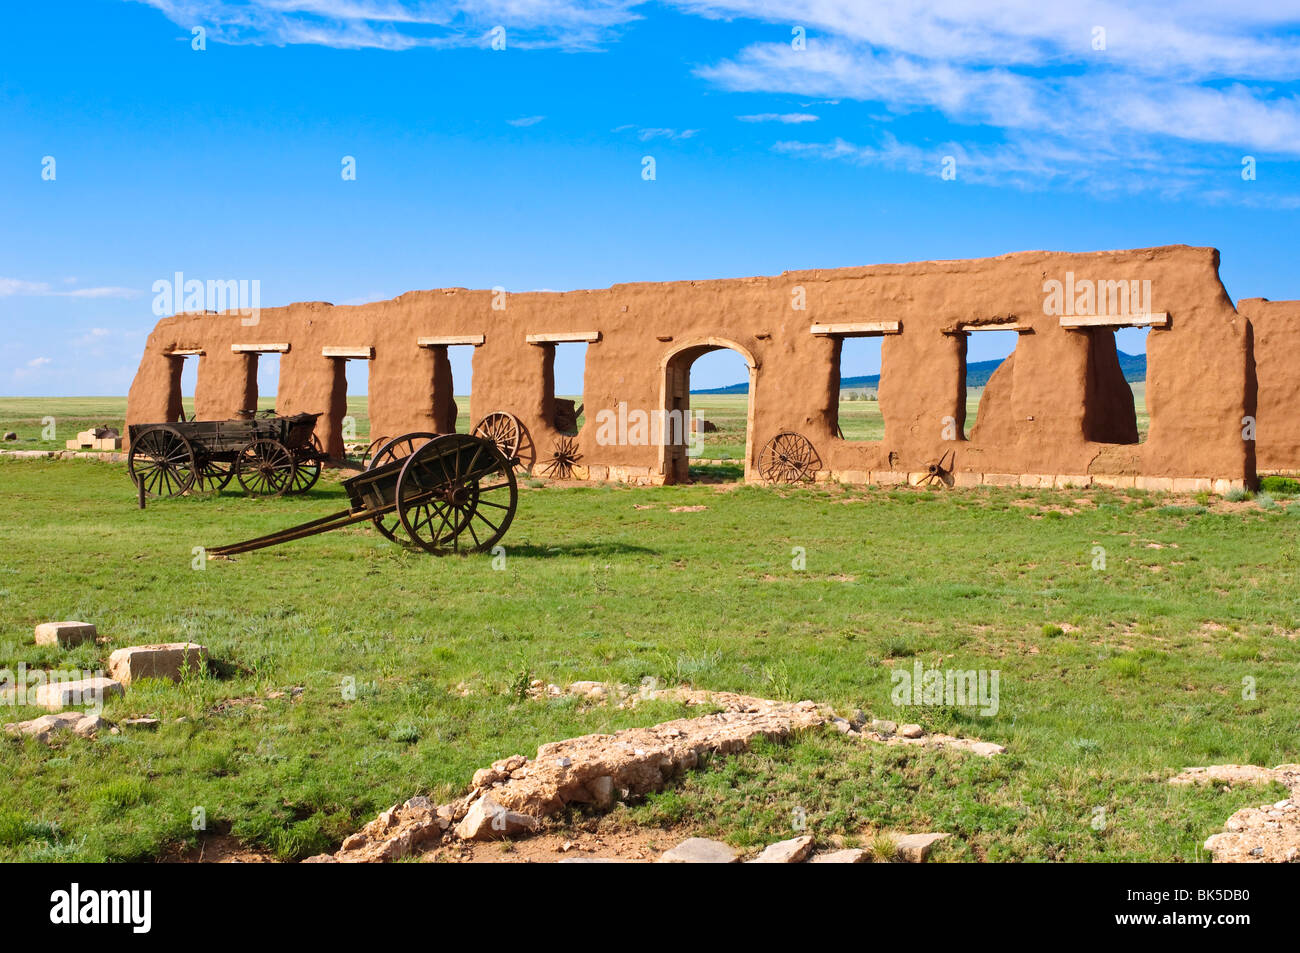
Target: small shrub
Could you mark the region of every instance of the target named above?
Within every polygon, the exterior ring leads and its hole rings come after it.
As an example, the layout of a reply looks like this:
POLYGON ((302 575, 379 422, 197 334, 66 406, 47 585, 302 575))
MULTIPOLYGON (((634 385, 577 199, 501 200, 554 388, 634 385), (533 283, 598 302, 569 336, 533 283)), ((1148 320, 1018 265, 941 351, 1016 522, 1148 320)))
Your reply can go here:
POLYGON ((1300 494, 1300 480, 1291 477, 1275 476, 1265 476, 1260 479, 1260 489, 1274 495, 1288 496, 1300 494))
POLYGON ((895 859, 897 852, 897 845, 893 836, 887 833, 882 832, 875 835, 871 845, 871 852, 876 862, 891 862, 895 859))
POLYGON ((1045 624, 1042 628, 1042 636, 1049 638, 1055 638, 1064 634, 1064 630, 1062 627, 1052 624, 1045 624))

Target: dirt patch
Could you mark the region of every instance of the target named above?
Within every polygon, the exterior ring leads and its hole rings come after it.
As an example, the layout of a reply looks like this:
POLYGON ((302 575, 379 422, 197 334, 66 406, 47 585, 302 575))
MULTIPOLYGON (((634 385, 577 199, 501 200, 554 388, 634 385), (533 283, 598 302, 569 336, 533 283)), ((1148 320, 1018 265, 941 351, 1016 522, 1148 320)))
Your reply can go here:
POLYGON ((231 834, 213 834, 202 837, 197 846, 174 849, 161 857, 159 863, 275 863, 278 859, 267 852, 247 847, 231 834))

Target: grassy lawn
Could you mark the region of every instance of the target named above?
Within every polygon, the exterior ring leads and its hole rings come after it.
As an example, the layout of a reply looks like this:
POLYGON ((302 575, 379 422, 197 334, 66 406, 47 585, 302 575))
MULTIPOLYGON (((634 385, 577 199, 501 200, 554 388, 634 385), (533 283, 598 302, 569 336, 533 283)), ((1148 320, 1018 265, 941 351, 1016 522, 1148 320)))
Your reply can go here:
MULTIPOLYGON (((103 669, 113 647, 192 638, 211 649, 217 672, 176 685, 143 682, 107 705, 106 718, 160 717, 161 728, 57 745, 0 738, 0 859, 148 859, 196 838, 190 819, 202 807, 208 827, 291 859, 331 848, 381 809, 419 792, 444 800, 463 792, 475 768, 549 740, 665 720, 682 712, 667 703, 627 710, 517 697, 528 678, 677 682, 793 700, 807 698, 1008 746, 997 758, 847 742, 833 731, 721 761, 622 813, 628 822, 686 827, 748 845, 787 836, 799 810, 814 833, 869 841, 877 829, 951 831, 937 858, 994 860, 1203 859, 1198 845, 1237 808, 1277 798, 1269 791, 1172 789, 1164 779, 1185 766, 1237 761, 1269 765, 1300 759, 1300 605, 1295 601, 1300 503, 1186 502, 1138 492, 985 489, 936 493, 859 487, 523 488, 502 571, 487 557, 436 559, 399 548, 362 526, 192 569, 192 547, 239 540, 344 508, 342 489, 328 475, 307 497, 256 501, 237 494, 156 502, 139 512, 123 465, 73 461, 0 462, 7 517, 0 525, 0 667, 103 669), (1000 672, 1000 710, 988 718, 972 708, 894 705, 889 672, 919 659, 927 666, 1000 672), (93 621, 110 644, 60 650, 31 644, 33 625, 58 618, 93 621), (792 547, 806 548, 806 569, 792 569, 792 547), (1097 545, 1106 549, 1106 569, 1092 569, 1097 545), (302 687, 297 701, 270 693, 302 687)), ((38 716, 39 710, 4 706, 4 722, 38 716)))

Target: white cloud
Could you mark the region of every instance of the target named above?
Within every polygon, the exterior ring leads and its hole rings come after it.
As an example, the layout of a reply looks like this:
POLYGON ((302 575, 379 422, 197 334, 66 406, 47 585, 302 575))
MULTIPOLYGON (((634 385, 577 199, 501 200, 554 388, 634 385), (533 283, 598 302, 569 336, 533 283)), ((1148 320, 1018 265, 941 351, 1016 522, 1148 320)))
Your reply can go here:
POLYGON ((671 128, 639 128, 637 134, 639 139, 644 142, 659 138, 674 140, 690 139, 697 135, 700 130, 696 129, 689 129, 679 130, 671 128))
POLYGON ((46 357, 37 357, 27 362, 27 368, 38 368, 49 364, 52 362, 50 358, 46 357))
POLYGON ((542 121, 547 117, 539 115, 537 116, 523 117, 515 119, 507 120, 507 124, 517 127, 529 127, 542 121))
MULTIPOLYGON (((1101 187, 1117 179, 1136 182, 1150 174, 1149 188, 1168 189, 1170 181, 1210 183, 1245 152, 1294 159, 1300 150, 1300 0, 1272 0, 1265 4, 1227 4, 1213 0, 1004 0, 996 5, 979 0, 872 0, 660 0, 684 15, 768 24, 778 41, 747 46, 698 67, 695 74, 724 91, 797 97, 808 104, 854 100, 873 104, 876 115, 932 114, 942 133, 958 142, 1004 140, 970 153, 988 164, 1101 187), (788 40, 795 24, 806 31, 806 49, 796 51, 788 40)), ((488 45, 488 30, 504 24, 510 48, 546 47, 573 51, 605 48, 654 7, 648 0, 132 0, 154 6, 184 30, 203 22, 215 42, 269 44, 309 43, 346 48, 405 49, 423 47, 488 45)), ((906 142, 857 146, 852 161, 895 161, 906 142)), ((809 113, 754 112, 737 118, 747 122, 807 123, 809 113)), ((698 129, 640 128, 640 140, 692 138, 698 129)), ((808 151, 846 158, 832 142, 808 151)), ((913 148, 933 150, 918 139, 913 148)))
POLYGON ((799 124, 818 121, 819 117, 815 115, 806 113, 786 113, 782 114, 772 113, 742 115, 735 117, 740 121, 750 123, 757 123, 776 122, 786 124, 799 124))
POLYGON ((154 7, 180 27, 206 26, 209 40, 233 44, 278 45, 308 44, 345 49, 377 49, 398 51, 421 47, 489 46, 493 26, 506 26, 507 48, 556 48, 576 51, 595 49, 617 37, 620 28, 641 18, 635 11, 641 0, 131 0, 154 7))
POLYGON ((53 289, 47 282, 35 282, 18 279, 0 277, 0 297, 22 296, 33 297, 113 298, 129 299, 140 296, 141 292, 134 289, 114 286, 94 287, 60 291, 53 289))

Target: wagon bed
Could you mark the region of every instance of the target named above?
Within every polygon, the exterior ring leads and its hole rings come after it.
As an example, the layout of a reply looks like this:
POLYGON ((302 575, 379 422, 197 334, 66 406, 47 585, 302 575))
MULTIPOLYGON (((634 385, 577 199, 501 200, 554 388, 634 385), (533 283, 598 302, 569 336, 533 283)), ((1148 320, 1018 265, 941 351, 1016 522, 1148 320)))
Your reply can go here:
POLYGON ((142 498, 180 496, 195 490, 222 490, 234 479, 251 495, 275 495, 307 492, 316 482, 327 457, 313 434, 320 414, 302 413, 283 417, 273 413, 258 417, 250 415, 229 420, 134 424, 127 429, 129 442, 128 471, 142 498))

